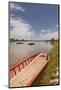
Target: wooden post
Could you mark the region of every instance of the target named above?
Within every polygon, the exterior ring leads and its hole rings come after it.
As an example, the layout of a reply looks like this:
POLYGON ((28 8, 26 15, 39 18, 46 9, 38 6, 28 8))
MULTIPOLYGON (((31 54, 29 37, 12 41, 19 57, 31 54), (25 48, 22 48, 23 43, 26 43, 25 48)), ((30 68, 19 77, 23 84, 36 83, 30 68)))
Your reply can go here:
POLYGON ((24 68, 23 62, 22 64, 23 68, 24 68))
POLYGON ((30 65, 30 61, 28 59, 28 61, 30 65))
POLYGON ((16 72, 14 67, 14 72, 16 76, 16 72))
POLYGON ((20 66, 18 64, 19 71, 21 71, 20 66))
POLYGON ((27 66, 27 59, 25 62, 27 66))

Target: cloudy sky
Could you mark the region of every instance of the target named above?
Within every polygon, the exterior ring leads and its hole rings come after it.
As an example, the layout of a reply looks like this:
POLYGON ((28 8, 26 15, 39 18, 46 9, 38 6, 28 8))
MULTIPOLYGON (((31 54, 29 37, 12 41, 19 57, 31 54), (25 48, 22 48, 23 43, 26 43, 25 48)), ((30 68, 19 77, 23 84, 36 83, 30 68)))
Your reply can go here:
POLYGON ((58 39, 58 6, 56 5, 48 5, 36 4, 18 3, 13 3, 12 1, 9 5, 9 14, 10 22, 9 20, 10 24, 9 26, 10 34, 10 38, 25 39, 31 39, 31 35, 32 37, 32 39, 40 40, 44 40, 53 38, 58 39))

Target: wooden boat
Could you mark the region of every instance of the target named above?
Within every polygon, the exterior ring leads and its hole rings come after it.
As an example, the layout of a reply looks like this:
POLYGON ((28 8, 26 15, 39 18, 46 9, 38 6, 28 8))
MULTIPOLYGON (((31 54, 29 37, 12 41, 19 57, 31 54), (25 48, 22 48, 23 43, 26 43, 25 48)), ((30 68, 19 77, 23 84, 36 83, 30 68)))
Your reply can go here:
POLYGON ((15 44, 25 44, 22 42, 18 42, 15 44))
POLYGON ((39 74, 47 64, 49 61, 49 56, 47 52, 41 52, 38 54, 34 55, 28 59, 19 64, 17 64, 17 65, 12 67, 10 70, 10 78, 9 76, 10 80, 10 85, 8 86, 13 87, 18 87, 31 86, 32 83, 39 74))
POLYGON ((27 44, 29 45, 34 45, 36 43, 31 43, 33 42, 29 43, 27 44))

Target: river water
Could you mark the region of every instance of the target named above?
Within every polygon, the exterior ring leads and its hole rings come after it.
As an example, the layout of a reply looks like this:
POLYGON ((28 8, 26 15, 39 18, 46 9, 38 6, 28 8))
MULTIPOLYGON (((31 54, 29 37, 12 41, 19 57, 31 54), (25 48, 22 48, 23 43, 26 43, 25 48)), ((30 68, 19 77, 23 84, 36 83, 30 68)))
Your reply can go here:
POLYGON ((49 54, 53 46, 52 45, 50 42, 46 43, 47 42, 33 42, 36 44, 32 45, 28 45, 29 42, 24 42, 24 44, 16 44, 16 42, 10 42, 10 57, 9 55, 10 59, 9 63, 10 61, 10 66, 11 66, 20 62, 21 62, 26 59, 33 55, 38 53, 42 51, 47 51, 49 54))

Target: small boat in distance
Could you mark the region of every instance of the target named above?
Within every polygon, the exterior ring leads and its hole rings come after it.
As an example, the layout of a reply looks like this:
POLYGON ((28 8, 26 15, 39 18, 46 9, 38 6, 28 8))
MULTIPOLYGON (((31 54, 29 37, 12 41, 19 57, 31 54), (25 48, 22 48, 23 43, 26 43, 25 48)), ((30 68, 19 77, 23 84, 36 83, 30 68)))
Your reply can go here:
POLYGON ((32 42, 32 34, 31 36, 31 42, 28 43, 28 45, 34 45, 36 43, 32 42))
POLYGON ((16 44, 25 44, 22 42, 16 42, 16 44))
POLYGON ((31 42, 29 43, 28 44, 28 45, 32 45, 36 44, 31 42))

